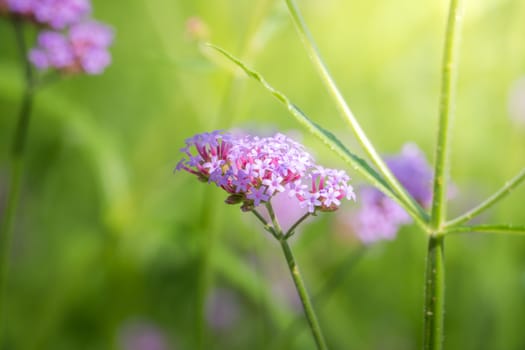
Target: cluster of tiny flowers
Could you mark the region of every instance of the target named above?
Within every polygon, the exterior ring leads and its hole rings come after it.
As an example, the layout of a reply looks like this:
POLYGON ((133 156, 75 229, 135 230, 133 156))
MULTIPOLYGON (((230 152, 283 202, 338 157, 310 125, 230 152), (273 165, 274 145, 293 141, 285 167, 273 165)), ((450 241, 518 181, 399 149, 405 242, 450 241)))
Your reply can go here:
MULTIPOLYGON (((361 206, 356 214, 344 219, 363 243, 368 244, 384 239, 389 240, 395 238, 400 226, 410 223, 411 219, 404 209, 391 199, 375 188, 366 186, 359 191, 361 206)), ((433 174, 430 166, 426 160, 424 155, 415 144, 406 144, 400 154, 386 158, 386 163, 396 178, 416 201, 424 207, 429 207, 432 199, 432 184, 433 174)))
POLYGON ((42 29, 38 35, 36 47, 30 50, 28 59, 39 70, 55 69, 62 72, 73 73, 100 74, 111 62, 111 56, 108 49, 113 40, 113 31, 107 26, 89 18, 91 11, 91 4, 89 0, 0 0, 0 11, 17 16, 39 25, 42 29))
POLYGON ((60 30, 79 22, 91 12, 91 5, 89 0, 0 0, 1 6, 10 12, 42 25, 58 30, 60 30))
POLYGON ((111 58, 108 48, 113 39, 113 33, 111 29, 105 25, 94 21, 89 21, 76 24, 71 27, 67 34, 53 31, 43 31, 39 34, 37 47, 31 50, 28 57, 35 67, 41 70, 52 68, 70 73, 84 72, 88 74, 99 74, 103 72, 106 66, 110 64, 111 58))
POLYGON ((338 208, 343 198, 356 199, 352 188, 348 183, 350 177, 343 171, 323 168, 315 163, 309 153, 305 151, 302 145, 281 134, 270 137, 243 136, 235 137, 231 134, 216 131, 200 134, 186 140, 186 147, 180 150, 188 156, 178 163, 176 170, 185 170, 195 175, 201 180, 216 184, 229 194, 225 203, 232 204, 242 203, 241 208, 244 212, 251 210, 263 203, 269 202, 272 197, 280 193, 285 193, 289 196, 297 198, 301 207, 314 214, 316 210, 325 211, 333 211, 338 208))

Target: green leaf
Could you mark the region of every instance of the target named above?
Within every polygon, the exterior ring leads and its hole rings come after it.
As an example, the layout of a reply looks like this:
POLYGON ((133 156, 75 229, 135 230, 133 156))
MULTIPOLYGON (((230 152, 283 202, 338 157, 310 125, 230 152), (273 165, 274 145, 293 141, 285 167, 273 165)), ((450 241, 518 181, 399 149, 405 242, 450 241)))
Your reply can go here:
POLYGON ((353 153, 331 132, 325 129, 310 119, 294 104, 282 93, 271 86, 260 73, 250 68, 239 59, 220 47, 208 43, 207 46, 217 51, 234 63, 246 73, 250 77, 261 83, 263 87, 282 103, 285 105, 289 113, 303 126, 312 134, 322 141, 327 147, 341 158, 356 171, 387 195, 399 204, 419 222, 422 220, 416 212, 397 196, 380 174, 363 159, 353 153))

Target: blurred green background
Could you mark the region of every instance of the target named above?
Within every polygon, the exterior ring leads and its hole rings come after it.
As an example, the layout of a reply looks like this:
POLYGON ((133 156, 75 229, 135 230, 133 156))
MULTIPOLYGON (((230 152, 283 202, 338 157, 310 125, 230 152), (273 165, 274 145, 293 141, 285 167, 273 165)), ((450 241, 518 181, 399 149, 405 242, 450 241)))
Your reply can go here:
MULTIPOLYGON (((185 138, 206 130, 240 128, 263 132, 278 131, 302 133, 302 140, 323 164, 341 168, 346 166, 297 125, 277 101, 213 53, 198 48, 195 27, 188 28, 188 19, 197 16, 205 27, 199 35, 245 59, 317 122, 334 131, 354 152, 361 153, 350 132, 343 124, 308 60, 281 1, 265 0, 129 0, 125 2, 94 0, 95 17, 114 26, 117 38, 112 49, 113 63, 103 75, 70 77, 44 89, 37 97, 31 128, 27 164, 14 238, 8 294, 9 341, 13 349, 313 349, 314 345, 301 316, 278 244, 235 206, 223 205, 224 193, 184 173, 172 174, 185 138), (199 303, 207 296, 205 327, 200 324, 199 303)), ((327 62, 360 122, 381 154, 397 153, 406 141, 418 143, 431 162, 437 117, 440 61, 448 2, 305 0, 298 2, 327 62)), ((426 245, 424 234, 411 226, 403 228, 395 241, 364 247, 336 223, 337 214, 327 214, 306 225, 292 244, 311 294, 318 295, 314 303, 331 349, 419 349, 422 338, 423 279, 426 245)), ((525 74, 525 2, 518 0, 491 0, 467 3, 462 43, 457 110, 453 134, 452 180, 459 191, 450 206, 450 215, 460 214, 496 190, 525 164, 525 126, 509 119, 508 98, 512 85, 525 74)), ((521 237, 464 234, 447 239, 446 349, 525 349, 525 240, 521 237)), ((16 54, 13 31, 7 19, 0 19, 0 197, 4 203, 8 174, 8 152, 22 91, 22 70, 16 54)), ((523 207, 525 188, 520 188, 480 219, 487 223, 525 223, 523 207)), ((348 169, 356 186, 363 181, 348 169)))

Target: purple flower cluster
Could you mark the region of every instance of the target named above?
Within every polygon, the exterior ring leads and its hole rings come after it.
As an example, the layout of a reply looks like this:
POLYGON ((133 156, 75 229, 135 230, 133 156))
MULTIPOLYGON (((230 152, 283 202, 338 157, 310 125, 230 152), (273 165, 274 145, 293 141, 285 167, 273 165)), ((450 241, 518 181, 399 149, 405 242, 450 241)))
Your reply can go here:
POLYGON ((1 0, 9 12, 22 16, 39 24, 47 26, 54 29, 60 30, 79 22, 91 13, 91 5, 89 0, 1 0))
POLYGON ((72 26, 67 34, 53 31, 43 31, 39 34, 37 47, 31 50, 28 57, 35 67, 41 70, 52 68, 62 71, 70 73, 84 72, 88 74, 100 74, 111 61, 111 56, 107 50, 113 39, 113 33, 110 28, 100 23, 93 21, 88 22, 83 22, 72 26))
POLYGON ((39 70, 55 69, 62 72, 73 73, 100 74, 111 62, 111 55, 107 51, 113 40, 113 31, 108 26, 90 19, 91 9, 91 4, 89 0, 0 0, 0 10, 20 17, 44 27, 37 37, 37 46, 29 52, 29 60, 39 70))
MULTIPOLYGON (((411 222, 410 216, 394 201, 375 188, 366 186, 360 190, 361 206, 355 215, 344 218, 346 224, 348 224, 363 243, 368 244, 384 239, 389 240, 394 239, 400 226, 411 222)), ((432 187, 433 172, 424 155, 415 144, 406 144, 400 154, 392 156, 386 158, 386 163, 394 175, 420 205, 424 207, 429 207, 432 199, 432 187)))
POLYGON ((343 198, 356 199, 352 188, 348 183, 350 177, 343 171, 324 168, 316 164, 302 145, 281 134, 270 137, 242 136, 236 137, 230 134, 216 131, 200 134, 186 140, 186 147, 180 150, 188 156, 178 163, 176 170, 185 170, 197 176, 200 180, 215 184, 229 193, 226 203, 231 204, 242 203, 241 210, 249 211, 263 203, 269 202, 272 197, 279 193, 287 193, 288 196, 297 198, 301 207, 313 214, 316 210, 325 211, 333 211, 338 208, 343 198))

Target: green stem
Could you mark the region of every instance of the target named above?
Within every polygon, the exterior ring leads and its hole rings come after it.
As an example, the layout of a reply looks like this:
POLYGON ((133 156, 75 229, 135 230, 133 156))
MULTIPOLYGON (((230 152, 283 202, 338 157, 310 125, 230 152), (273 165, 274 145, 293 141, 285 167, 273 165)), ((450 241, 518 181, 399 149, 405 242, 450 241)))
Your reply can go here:
POLYGON ((263 225, 263 228, 267 231, 271 233, 276 239, 280 239, 279 238, 277 235, 277 234, 273 228, 258 211, 254 209, 252 212, 258 219, 263 225))
POLYGON ((459 52, 460 31, 462 14, 462 0, 451 0, 447 24, 442 65, 442 73, 441 90, 439 112, 439 124, 438 129, 437 144, 435 152, 435 172, 433 188, 433 199, 431 215, 431 224, 434 229, 439 229, 446 219, 446 204, 448 175, 449 171, 448 167, 448 163, 451 129, 451 120, 453 116, 456 93, 456 81, 459 52))
POLYGON ((285 236, 277 218, 270 202, 266 202, 266 207, 268 212, 273 226, 273 230, 275 234, 275 237, 279 240, 284 238, 285 240, 285 236))
POLYGON ((427 261, 426 265, 425 290, 424 328, 424 350, 441 350, 443 346, 444 332, 443 334, 444 320, 445 272, 444 259, 444 235, 432 235, 429 237, 427 261))
POLYGON ((525 168, 520 171, 521 172, 509 181, 500 189, 480 204, 474 208, 470 210, 464 214, 454 219, 447 222, 445 227, 450 228, 457 225, 461 224, 470 220, 484 211, 488 209, 493 205, 506 196, 511 193, 514 188, 515 188, 525 180, 525 168))
POLYGON ((361 127, 344 98, 323 60, 312 36, 294 0, 285 0, 294 23, 301 39, 322 80, 341 113, 353 131, 359 143, 386 181, 394 190, 401 200, 422 218, 427 219, 427 214, 423 209, 407 192, 394 176, 386 164, 379 155, 361 127))
POLYGON ((484 225, 464 226, 460 226, 452 227, 447 229, 442 233, 446 234, 469 233, 487 233, 508 234, 512 234, 521 235, 525 234, 525 226, 503 225, 484 225))
POLYGON ((311 215, 308 211, 307 213, 302 216, 299 220, 292 225, 286 233, 284 237, 287 239, 291 237, 295 232, 295 230, 298 226, 299 225, 311 215))
POLYGON ((318 349, 320 350, 327 349, 325 341, 309 296, 306 289, 304 282, 294 257, 286 239, 282 238, 279 241, 287 261, 288 266, 298 293, 302 302, 303 308, 318 349))
MULTIPOLYGON (((339 262, 334 270, 318 291, 314 293, 312 300, 316 303, 318 308, 323 306, 330 299, 330 295, 339 287, 343 284, 344 280, 348 278, 354 267, 355 267, 366 251, 365 247, 361 247, 357 251, 351 252, 343 261, 339 262)), ((278 337, 274 341, 270 349, 286 349, 290 348, 295 336, 302 328, 302 319, 296 318, 290 323, 285 331, 278 337)))
POLYGON ((23 28, 23 24, 17 19, 13 19, 13 22, 20 58, 24 65, 25 88, 18 116, 12 147, 10 153, 10 185, 8 191, 7 203, 4 216, 0 226, 0 346, 3 346, 4 327, 7 321, 6 302, 6 291, 8 282, 10 249, 15 218, 19 199, 27 138, 33 104, 35 88, 35 81, 31 66, 27 59, 27 49, 24 37, 23 28))
POLYGON ((446 218, 446 205, 448 173, 448 159, 450 142, 451 120, 453 115, 454 103, 456 95, 456 76, 459 51, 459 37, 462 12, 461 0, 451 0, 449 10, 446 31, 442 67, 442 75, 437 144, 435 154, 435 172, 433 188, 433 198, 431 214, 431 226, 435 231, 429 238, 425 286, 424 336, 423 341, 425 350, 439 350, 443 349, 444 329, 445 277, 444 254, 444 236, 439 232, 446 218))
MULTIPOLYGON (((313 336, 319 350, 327 349, 325 341, 309 296, 306 289, 305 285, 292 252, 288 244, 286 236, 283 232, 270 202, 267 202, 266 205, 273 227, 272 229, 275 233, 276 238, 280 243, 288 265, 293 280, 302 303, 305 314, 313 336)), ((268 225, 264 218, 260 218, 264 225, 268 225)), ((305 220, 302 217, 299 221, 305 220)))

